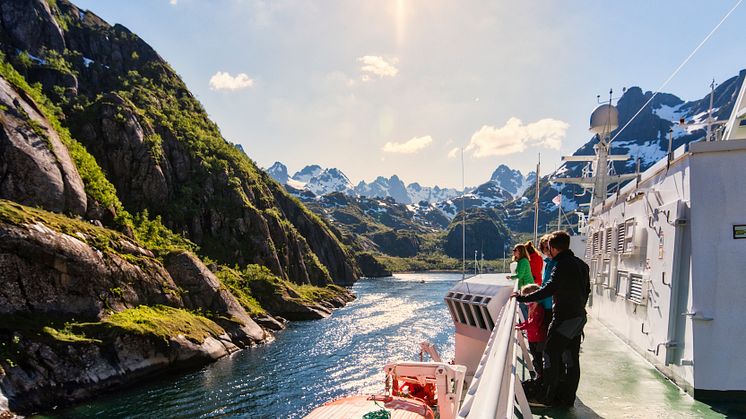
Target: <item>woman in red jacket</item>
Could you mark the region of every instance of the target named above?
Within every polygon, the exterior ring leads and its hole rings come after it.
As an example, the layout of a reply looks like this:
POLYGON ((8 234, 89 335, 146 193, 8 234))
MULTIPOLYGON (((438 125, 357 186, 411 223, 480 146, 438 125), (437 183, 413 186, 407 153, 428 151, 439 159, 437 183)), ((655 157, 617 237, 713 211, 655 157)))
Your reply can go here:
POLYGON ((534 279, 534 282, 540 286, 542 285, 543 259, 541 255, 534 246, 530 240, 525 245, 529 256, 529 260, 531 272, 534 279))

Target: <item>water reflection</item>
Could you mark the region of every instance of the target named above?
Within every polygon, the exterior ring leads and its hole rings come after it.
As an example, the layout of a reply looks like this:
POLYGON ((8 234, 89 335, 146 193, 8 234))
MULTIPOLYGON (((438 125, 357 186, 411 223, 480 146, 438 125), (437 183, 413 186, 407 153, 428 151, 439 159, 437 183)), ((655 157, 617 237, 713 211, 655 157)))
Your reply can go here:
POLYGON ((359 298, 327 319, 310 322, 296 322, 279 334, 273 343, 239 352, 193 373, 152 382, 107 396, 96 401, 56 413, 55 417, 99 417, 118 418, 141 417, 211 417, 292 418, 301 417, 320 403, 347 394, 383 391, 383 364, 394 361, 418 359, 419 342, 426 340, 435 343, 445 360, 453 358, 453 326, 443 302, 443 296, 460 275, 448 274, 402 274, 395 277, 359 281, 353 288, 359 298))

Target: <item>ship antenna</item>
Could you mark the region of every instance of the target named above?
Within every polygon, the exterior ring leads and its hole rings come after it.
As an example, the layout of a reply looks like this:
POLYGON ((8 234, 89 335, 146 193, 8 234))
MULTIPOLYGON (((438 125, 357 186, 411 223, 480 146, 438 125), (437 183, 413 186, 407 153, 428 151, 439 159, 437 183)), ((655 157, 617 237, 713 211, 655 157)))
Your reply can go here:
POLYGON ((716 83, 714 77, 710 86, 711 87, 710 100, 708 111, 707 126, 706 137, 706 141, 713 141, 712 134, 712 128, 713 120, 712 116, 714 103, 714 91, 716 83))
MULTIPOLYGON (((465 208, 465 196, 466 192, 465 181, 464 154, 464 150, 462 146, 461 151, 462 180, 462 277, 461 281, 465 281, 465 222, 466 217, 465 208)), ((465 282, 468 295, 470 294, 469 283, 465 282)))

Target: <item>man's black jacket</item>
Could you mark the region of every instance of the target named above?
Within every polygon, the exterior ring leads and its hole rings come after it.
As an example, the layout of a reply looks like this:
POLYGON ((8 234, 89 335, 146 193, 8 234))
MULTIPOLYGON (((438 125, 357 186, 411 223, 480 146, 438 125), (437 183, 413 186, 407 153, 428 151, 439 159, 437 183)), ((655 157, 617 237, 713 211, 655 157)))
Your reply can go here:
POLYGON ((574 255, 570 249, 560 252, 554 259, 556 264, 551 273, 550 277, 539 290, 526 296, 517 296, 517 302, 530 302, 539 301, 548 297, 553 297, 553 321, 561 321, 585 315, 585 308, 590 292, 589 266, 583 261, 574 255))

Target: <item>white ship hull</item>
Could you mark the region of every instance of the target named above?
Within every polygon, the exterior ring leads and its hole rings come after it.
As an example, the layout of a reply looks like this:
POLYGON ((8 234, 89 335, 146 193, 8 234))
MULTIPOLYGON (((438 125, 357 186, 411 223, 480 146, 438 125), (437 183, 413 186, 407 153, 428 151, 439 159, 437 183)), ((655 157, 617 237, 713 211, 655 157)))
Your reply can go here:
POLYGON ((670 162, 665 158, 640 175, 639 182, 631 182, 595 209, 586 231, 585 256, 591 270, 592 291, 588 311, 680 386, 700 399, 732 398, 746 393, 746 333, 743 325, 746 320, 746 239, 737 238, 738 226, 746 224, 746 177, 742 174, 746 163, 746 140, 693 143, 674 151, 670 162))

